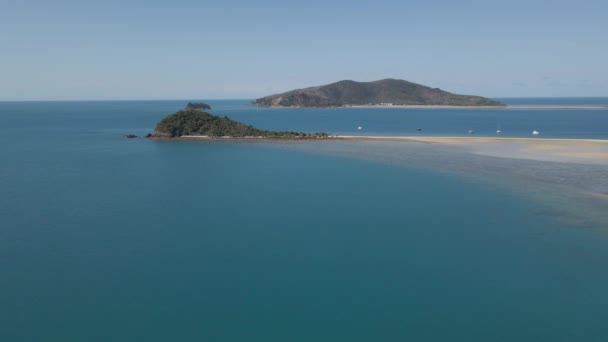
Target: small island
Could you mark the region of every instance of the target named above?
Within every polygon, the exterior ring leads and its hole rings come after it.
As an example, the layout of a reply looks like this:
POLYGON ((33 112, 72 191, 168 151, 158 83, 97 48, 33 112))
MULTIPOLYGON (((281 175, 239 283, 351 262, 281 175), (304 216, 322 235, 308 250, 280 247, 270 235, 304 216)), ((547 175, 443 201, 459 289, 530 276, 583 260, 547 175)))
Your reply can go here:
POLYGON ((256 100, 255 105, 269 107, 294 107, 298 108, 315 107, 343 107, 368 106, 391 107, 420 107, 424 106, 433 107, 504 107, 504 104, 494 100, 480 96, 460 95, 403 80, 393 79, 386 79, 372 82, 358 82, 350 80, 346 80, 326 85, 294 90, 285 93, 267 96, 256 100))
POLYGON ((211 106, 205 103, 197 103, 189 102, 186 107, 186 109, 190 109, 205 110, 210 110, 211 108, 211 106))
POLYGON ((147 135, 148 138, 168 138, 193 137, 214 139, 217 138, 250 139, 265 139, 304 140, 327 139, 332 137, 326 133, 311 133, 287 131, 274 131, 258 129, 254 127, 231 119, 227 117, 216 116, 200 110, 190 109, 187 108, 167 116, 158 123, 153 133, 147 135))

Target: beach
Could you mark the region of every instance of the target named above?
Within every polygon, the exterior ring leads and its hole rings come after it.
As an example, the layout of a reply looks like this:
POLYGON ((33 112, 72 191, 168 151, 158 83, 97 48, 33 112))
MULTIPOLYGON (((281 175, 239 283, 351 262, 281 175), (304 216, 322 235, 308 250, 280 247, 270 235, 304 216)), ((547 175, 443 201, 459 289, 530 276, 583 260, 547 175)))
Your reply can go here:
MULTIPOLYGON (((579 109, 584 110, 604 110, 608 109, 608 105, 602 104, 554 104, 550 105, 530 104, 509 104, 504 106, 464 106, 442 105, 347 105, 335 108, 364 108, 371 109, 369 108, 404 109, 470 109, 485 110, 489 109, 498 110, 575 110, 579 109)), ((286 108, 284 107, 274 107, 277 108, 286 108)), ((293 107, 297 109, 301 107, 293 107)))
POLYGON ((466 106, 444 105, 405 105, 383 104, 376 105, 346 105, 335 108, 369 108, 406 109, 504 109, 508 106, 466 106))

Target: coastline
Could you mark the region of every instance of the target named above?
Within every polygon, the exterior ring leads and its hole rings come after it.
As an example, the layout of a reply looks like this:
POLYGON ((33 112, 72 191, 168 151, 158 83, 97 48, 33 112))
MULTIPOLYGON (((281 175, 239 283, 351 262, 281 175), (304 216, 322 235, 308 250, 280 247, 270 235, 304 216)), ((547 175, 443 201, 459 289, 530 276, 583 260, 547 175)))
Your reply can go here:
POLYGON ((293 106, 289 107, 283 106, 260 106, 265 108, 278 109, 342 109, 346 108, 351 109, 448 109, 452 110, 453 109, 496 110, 608 110, 608 104, 593 105, 591 104, 583 104, 545 105, 527 104, 525 105, 515 105, 493 106, 465 106, 443 105, 349 105, 330 107, 309 107, 293 106))
POLYGON ((485 137, 463 136, 419 136, 415 135, 403 136, 362 135, 335 135, 329 137, 336 139, 359 140, 377 140, 398 141, 421 142, 433 143, 454 144, 482 143, 499 142, 550 142, 595 143, 606 144, 608 148, 608 139, 588 139, 566 138, 544 138, 540 137, 536 138, 518 137, 485 137))
MULTIPOLYGON (((482 137, 460 136, 421 136, 417 135, 401 136, 367 135, 330 135, 326 138, 322 139, 283 139, 293 141, 311 141, 342 140, 361 141, 374 140, 393 141, 416 142, 455 144, 478 143, 499 142, 550 142, 595 143, 606 144, 608 147, 608 139, 589 139, 567 138, 549 138, 501 137, 482 137)), ((184 139, 217 140, 278 140, 281 138, 271 138, 259 136, 247 136, 243 137, 221 136, 217 137, 204 135, 184 135, 174 138, 164 138, 167 139, 184 139)), ((160 137, 153 137, 157 139, 160 137)))
POLYGON ((504 109, 508 106, 468 106, 446 105, 345 105, 335 108, 384 108, 391 109, 389 108, 402 109, 504 109))
POLYGON ((446 105, 353 105, 331 106, 322 107, 294 106, 266 106, 256 105, 263 108, 278 109, 367 109, 371 108, 390 109, 504 109, 509 106, 468 106, 446 105))
POLYGON ((571 110, 575 109, 590 110, 608 110, 608 104, 600 104, 596 105, 590 104, 582 104, 578 105, 574 104, 565 104, 563 105, 507 105, 505 109, 516 110, 571 110))

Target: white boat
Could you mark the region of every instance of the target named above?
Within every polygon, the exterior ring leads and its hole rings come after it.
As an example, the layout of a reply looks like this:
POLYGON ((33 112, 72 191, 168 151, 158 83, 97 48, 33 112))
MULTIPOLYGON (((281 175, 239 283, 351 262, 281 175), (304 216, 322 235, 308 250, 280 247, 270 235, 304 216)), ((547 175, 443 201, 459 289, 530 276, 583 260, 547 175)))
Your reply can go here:
POLYGON ((496 132, 496 134, 501 134, 502 132, 499 128, 496 132))
POLYGON ((540 132, 536 130, 534 130, 531 132, 533 133, 531 134, 536 136, 540 134, 540 132))
POLYGON ((358 126, 357 128, 358 130, 362 130, 364 128, 362 126, 358 126))
POLYGON ((468 134, 473 134, 476 132, 474 130, 470 130, 469 129, 468 134))

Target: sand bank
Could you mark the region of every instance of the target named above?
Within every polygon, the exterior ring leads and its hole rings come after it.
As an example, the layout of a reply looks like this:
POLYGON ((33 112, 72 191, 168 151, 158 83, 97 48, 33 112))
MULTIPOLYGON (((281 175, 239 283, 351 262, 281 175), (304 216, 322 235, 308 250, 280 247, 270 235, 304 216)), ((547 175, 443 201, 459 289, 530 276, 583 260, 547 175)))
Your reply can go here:
POLYGON ((346 106, 336 107, 339 108, 369 108, 406 109, 505 109, 509 106, 465 106, 443 105, 348 105, 346 106))
POLYGON ((588 104, 573 104, 571 105, 565 104, 561 105, 509 105, 505 108, 515 110, 519 109, 526 110, 572 110, 576 109, 587 110, 608 110, 608 104, 586 105, 588 104))
MULTIPOLYGON (((565 104, 551 105, 529 104, 524 104, 520 105, 490 106, 463 106, 441 105, 352 105, 337 107, 335 108, 369 108, 392 109, 468 109, 479 110, 481 109, 486 110, 490 109, 497 110, 608 110, 608 104, 565 104)), ((292 108, 290 107, 276 107, 279 108, 292 108)))
POLYGON ((490 137, 441 137, 419 136, 335 136, 339 139, 357 141, 385 141, 439 144, 461 146, 472 153, 489 156, 520 159, 529 159, 545 161, 571 162, 601 164, 608 164, 608 140, 594 139, 561 139, 539 138, 512 138, 490 137))
POLYGON ((584 139, 562 138, 531 138, 509 137, 495 137, 439 136, 421 136, 417 135, 409 136, 397 136, 365 135, 336 135, 332 137, 339 139, 362 140, 377 140, 400 141, 437 143, 450 144, 464 144, 487 143, 506 143, 523 142, 536 144, 541 143, 582 144, 599 144, 608 146, 608 139, 584 139))
POLYGON ((572 110, 576 109, 593 110, 608 110, 608 104, 602 105, 588 105, 583 104, 579 105, 517 105, 495 106, 454 106, 432 105, 372 105, 350 106, 345 106, 340 108, 373 108, 416 109, 481 109, 512 110, 572 110))
POLYGON ((423 143, 428 144, 437 144, 449 146, 459 146, 465 149, 470 153, 496 157, 545 161, 569 162, 599 164, 608 165, 608 140, 596 139, 564 139, 542 138, 517 138, 495 137, 450 137, 428 136, 370 136, 336 135, 325 139, 270 139, 262 137, 242 137, 238 138, 230 137, 181 136, 180 139, 190 140, 257 141, 277 141, 300 142, 325 141, 381 142, 423 143))

